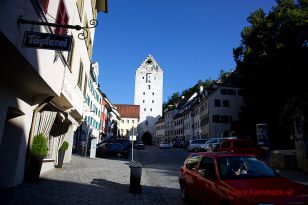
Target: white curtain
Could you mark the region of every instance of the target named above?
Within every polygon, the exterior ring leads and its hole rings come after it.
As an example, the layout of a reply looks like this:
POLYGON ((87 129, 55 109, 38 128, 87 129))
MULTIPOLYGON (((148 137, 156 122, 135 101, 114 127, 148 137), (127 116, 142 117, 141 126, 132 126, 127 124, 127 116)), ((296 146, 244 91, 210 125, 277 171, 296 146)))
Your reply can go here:
POLYGON ((44 136, 48 137, 49 135, 49 133, 54 122, 57 114, 57 112, 46 111, 42 111, 40 115, 40 119, 37 133, 36 134, 42 133, 44 136))
POLYGON ((46 159, 51 159, 53 155, 54 147, 54 141, 53 137, 49 135, 51 129, 54 123, 55 119, 57 115, 57 112, 48 111, 44 111, 37 114, 39 115, 38 119, 37 128, 35 134, 36 135, 42 133, 46 138, 48 149, 46 159))

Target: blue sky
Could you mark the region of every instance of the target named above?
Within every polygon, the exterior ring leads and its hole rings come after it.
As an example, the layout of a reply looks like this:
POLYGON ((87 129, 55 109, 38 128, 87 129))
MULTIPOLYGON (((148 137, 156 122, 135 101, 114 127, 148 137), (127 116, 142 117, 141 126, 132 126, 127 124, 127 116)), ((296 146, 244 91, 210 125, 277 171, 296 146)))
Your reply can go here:
POLYGON ((266 13, 277 3, 273 0, 174 0, 108 0, 109 13, 99 13, 98 19, 99 23, 95 34, 93 56, 93 61, 98 61, 100 68, 99 80, 100 88, 114 104, 133 104, 134 98, 134 89, 135 71, 149 54, 153 56, 164 71, 164 84, 163 97, 164 103, 175 92, 180 92, 196 84, 198 80, 217 79, 220 70, 228 71, 235 68, 232 49, 240 45, 241 35, 241 30, 248 25, 247 18, 249 14, 259 8, 263 8, 266 13))

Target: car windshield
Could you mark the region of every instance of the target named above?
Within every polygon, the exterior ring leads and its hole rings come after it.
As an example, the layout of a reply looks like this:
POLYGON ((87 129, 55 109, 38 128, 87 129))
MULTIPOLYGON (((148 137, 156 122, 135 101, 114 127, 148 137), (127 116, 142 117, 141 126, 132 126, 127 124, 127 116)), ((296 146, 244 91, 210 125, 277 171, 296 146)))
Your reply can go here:
POLYGON ((261 161, 253 157, 245 157, 236 156, 232 157, 219 157, 218 162, 219 169, 220 175, 222 179, 238 179, 245 178, 245 179, 265 177, 276 177, 277 175, 271 168, 261 161))

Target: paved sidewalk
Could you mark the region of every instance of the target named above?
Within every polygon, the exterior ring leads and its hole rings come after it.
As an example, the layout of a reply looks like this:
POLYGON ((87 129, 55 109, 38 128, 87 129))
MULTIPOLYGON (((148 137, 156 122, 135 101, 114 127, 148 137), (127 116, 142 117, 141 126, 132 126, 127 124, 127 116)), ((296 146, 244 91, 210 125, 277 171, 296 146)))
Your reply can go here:
MULTIPOLYGON (((292 169, 279 169, 281 170, 276 170, 280 175, 281 176, 289 179, 298 183, 303 184, 307 186, 308 186, 308 173, 300 170, 292 169)), ((271 161, 270 156, 267 156, 267 157, 263 159, 267 164, 271 165, 271 161)))
POLYGON ((154 186, 147 176, 146 172, 142 171, 142 194, 133 194, 129 193, 129 186, 130 170, 128 164, 128 160, 118 159, 103 159, 99 158, 93 159, 86 158, 79 156, 73 156, 71 163, 65 165, 60 169, 55 169, 43 175, 38 182, 27 182, 13 189, 0 189, 0 205, 27 204, 31 205, 42 204, 81 204, 98 205, 107 204, 135 205, 152 204, 168 204, 159 187, 154 186))
POLYGON ((279 170, 279 174, 283 177, 288 178, 291 180, 301 184, 303 184, 307 186, 308 186, 308 173, 301 171, 297 170, 285 169, 281 169, 283 170, 279 170))

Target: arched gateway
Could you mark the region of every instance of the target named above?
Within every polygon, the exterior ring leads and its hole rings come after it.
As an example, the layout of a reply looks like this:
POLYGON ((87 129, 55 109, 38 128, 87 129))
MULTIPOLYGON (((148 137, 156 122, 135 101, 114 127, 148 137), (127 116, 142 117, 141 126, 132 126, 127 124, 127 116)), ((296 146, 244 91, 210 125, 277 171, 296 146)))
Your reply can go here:
POLYGON ((142 136, 142 141, 143 141, 145 145, 151 145, 152 143, 152 136, 149 132, 145 132, 142 136))

